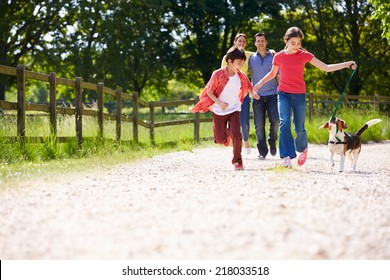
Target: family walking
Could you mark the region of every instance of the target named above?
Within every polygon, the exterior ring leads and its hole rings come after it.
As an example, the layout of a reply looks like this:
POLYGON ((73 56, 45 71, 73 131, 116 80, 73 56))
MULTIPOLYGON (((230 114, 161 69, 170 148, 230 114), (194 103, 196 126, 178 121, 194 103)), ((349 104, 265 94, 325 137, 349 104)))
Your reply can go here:
POLYGON ((292 166, 291 160, 298 156, 298 165, 304 165, 308 152, 308 141, 305 127, 306 105, 306 85, 304 79, 304 69, 307 62, 324 71, 330 72, 350 67, 354 70, 357 66, 353 60, 336 64, 326 64, 318 59, 311 53, 302 48, 303 32, 297 27, 291 27, 286 32, 284 38, 285 48, 277 53, 272 52, 267 49, 267 38, 265 33, 256 33, 255 40, 256 52, 247 57, 248 53, 243 50, 246 45, 246 38, 243 34, 238 38, 245 38, 245 43, 238 44, 229 49, 225 57, 226 66, 214 71, 209 81, 201 93, 200 100, 193 108, 192 112, 212 112, 213 122, 214 143, 228 145, 232 139, 233 145, 233 156, 232 163, 236 171, 244 169, 241 153, 243 136, 246 142, 244 147, 246 152, 250 153, 249 134, 249 106, 243 103, 245 98, 249 99, 248 93, 252 98, 252 103, 258 151, 258 159, 264 160, 270 150, 271 155, 276 155, 276 145, 278 130, 280 135, 279 144, 279 153, 283 166, 288 167, 292 166), (265 134, 265 118, 267 112, 270 124, 269 135, 267 140, 265 134), (251 77, 251 82, 243 70, 246 60, 251 77), (293 121, 296 137, 294 138, 291 129, 291 120, 293 121), (244 118, 240 116, 240 112, 244 109, 244 118), (267 141, 270 148, 268 150, 267 141))

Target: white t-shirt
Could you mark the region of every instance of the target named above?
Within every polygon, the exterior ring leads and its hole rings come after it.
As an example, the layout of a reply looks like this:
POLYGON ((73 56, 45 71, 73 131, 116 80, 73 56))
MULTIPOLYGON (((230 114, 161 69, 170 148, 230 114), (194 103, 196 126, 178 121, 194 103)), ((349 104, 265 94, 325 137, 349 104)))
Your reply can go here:
POLYGON ((218 104, 214 103, 212 106, 212 110, 215 114, 220 115, 227 115, 232 113, 236 111, 241 111, 241 103, 239 97, 240 90, 241 86, 241 82, 239 77, 237 73, 235 73, 235 75, 230 77, 229 75, 229 80, 222 91, 218 99, 228 104, 228 108, 226 110, 222 110, 222 109, 218 104))

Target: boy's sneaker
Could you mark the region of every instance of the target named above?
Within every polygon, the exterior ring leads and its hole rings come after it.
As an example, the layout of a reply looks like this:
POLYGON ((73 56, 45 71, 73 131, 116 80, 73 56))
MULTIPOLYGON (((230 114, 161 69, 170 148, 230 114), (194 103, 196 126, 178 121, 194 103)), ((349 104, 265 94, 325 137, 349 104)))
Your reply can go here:
POLYGON ((225 143, 224 142, 224 146, 229 146, 231 139, 229 135, 225 143))
POLYGON ((301 166, 305 163, 307 156, 308 151, 308 147, 299 155, 298 160, 298 165, 301 166))
POLYGON ((234 163, 235 172, 236 171, 244 170, 244 167, 242 163, 239 163, 238 162, 234 163))
POLYGON ((261 155, 260 155, 256 158, 261 161, 265 160, 265 157, 261 155))
POLYGON ((292 166, 291 160, 290 157, 285 157, 283 161, 283 166, 287 168, 291 168, 292 166))

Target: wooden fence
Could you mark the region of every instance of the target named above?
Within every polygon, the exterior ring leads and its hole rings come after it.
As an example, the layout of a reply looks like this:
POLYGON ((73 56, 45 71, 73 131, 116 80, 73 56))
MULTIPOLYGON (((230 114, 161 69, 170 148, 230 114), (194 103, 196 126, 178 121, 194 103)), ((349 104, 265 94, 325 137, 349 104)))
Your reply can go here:
POLYGON ((37 111, 49 113, 50 117, 50 125, 51 137, 55 137, 56 141, 61 142, 69 141, 69 137, 57 137, 57 114, 75 115, 77 145, 81 146, 83 141, 83 115, 98 117, 98 136, 103 140, 104 134, 103 120, 116 120, 116 140, 121 142, 121 134, 122 122, 133 122, 133 141, 137 143, 139 139, 138 134, 138 127, 142 126, 149 129, 150 138, 152 143, 154 143, 154 128, 160 127, 194 123, 194 137, 195 141, 199 141, 200 137, 200 122, 210 122, 211 118, 204 118, 200 119, 199 113, 192 114, 192 118, 187 119, 155 122, 155 109, 158 107, 176 107, 180 105, 194 105, 198 99, 172 101, 152 102, 147 102, 139 98, 136 92, 131 94, 123 92, 121 88, 113 89, 106 87, 100 82, 97 84, 85 82, 80 78, 75 78, 74 80, 57 77, 55 73, 46 74, 27 71, 24 65, 18 65, 16 68, 2 65, 0 65, 0 74, 16 76, 17 90, 17 102, 0 101, 0 110, 17 110, 17 139, 14 137, 7 137, 11 142, 20 141, 21 145, 25 144, 27 138, 29 142, 36 143, 44 142, 43 137, 26 137, 25 132, 25 125, 26 111, 37 111), (26 103, 25 98, 26 94, 26 78, 45 82, 49 84, 49 105, 26 103), (75 108, 63 108, 57 105, 56 93, 58 84, 73 87, 75 91, 75 108), (83 89, 96 90, 97 94, 97 110, 90 109, 83 106, 83 89), (116 114, 103 113, 103 107, 104 93, 115 97, 116 102, 116 114), (126 100, 132 101, 132 118, 130 119, 122 114, 122 102, 126 100), (150 116, 149 121, 140 120, 138 114, 139 110, 139 106, 148 107, 150 116))
MULTIPOLYGON (((147 102, 139 98, 136 92, 131 94, 123 92, 121 88, 113 89, 104 86, 102 82, 96 84, 82 81, 82 79, 78 77, 73 80, 59 77, 54 73, 46 74, 27 71, 25 65, 19 65, 15 67, 0 65, 0 74, 12 76, 16 76, 17 90, 17 102, 0 101, 0 110, 17 110, 17 140, 12 137, 6 137, 12 141, 19 141, 23 146, 27 138, 31 142, 44 142, 43 137, 26 137, 25 132, 25 125, 26 111, 39 111, 49 113, 50 119, 50 127, 51 135, 58 142, 68 142, 70 137, 57 137, 57 114, 75 115, 77 144, 81 147, 83 140, 83 115, 98 117, 98 137, 104 140, 104 133, 103 120, 116 120, 116 140, 121 142, 121 136, 122 122, 132 122, 133 126, 133 141, 137 143, 139 139, 138 134, 138 127, 141 126, 149 129, 150 139, 154 144, 155 132, 155 128, 175 125, 190 124, 194 124, 194 141, 200 141, 200 122, 211 122, 212 118, 200 118, 199 113, 189 114, 192 117, 185 119, 155 122, 155 110, 159 107, 176 107, 180 105, 192 105, 196 103, 198 99, 171 101, 147 102), (49 84, 49 105, 41 104, 27 104, 25 100, 26 94, 26 79, 31 79, 45 82, 49 84), (62 85, 74 88, 75 92, 74 108, 64 108, 57 105, 57 85, 62 85), (84 107, 82 102, 84 89, 97 91, 97 110, 90 109, 84 107), (115 97, 116 107, 116 114, 103 113, 103 102, 105 94, 115 97), (122 114, 122 103, 126 100, 132 101, 132 119, 128 118, 122 114), (149 121, 139 120, 139 106, 149 108, 149 121)), ((309 118, 311 118, 319 104, 336 103, 338 98, 337 96, 330 96, 308 94, 309 114, 309 118)), ((382 104, 389 107, 390 101, 390 97, 378 96, 346 96, 344 100, 354 100, 359 103, 361 99, 366 103, 371 103, 376 107, 382 104)))

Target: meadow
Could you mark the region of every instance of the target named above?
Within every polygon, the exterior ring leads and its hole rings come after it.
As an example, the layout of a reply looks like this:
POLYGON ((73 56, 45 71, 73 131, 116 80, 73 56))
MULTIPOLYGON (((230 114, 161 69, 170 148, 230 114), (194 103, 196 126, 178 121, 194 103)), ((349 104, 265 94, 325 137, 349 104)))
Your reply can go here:
MULTIPOLYGON (((148 129, 139 126, 139 142, 135 143, 132 139, 132 122, 122 122, 122 140, 119 144, 115 139, 115 121, 104 121, 104 141, 98 137, 98 124, 96 118, 85 116, 83 120, 83 134, 85 138, 81 150, 77 144, 76 138, 65 143, 58 143, 50 137, 50 130, 49 119, 47 115, 29 115, 26 119, 26 136, 44 137, 44 143, 26 143, 23 148, 17 143, 7 142, 7 136, 16 136, 16 114, 8 113, 1 115, 0 136, 0 185, 20 180, 24 180, 40 174, 62 174, 78 170, 104 168, 116 164, 132 162, 157 155, 177 151, 186 150, 213 145, 212 136, 212 122, 202 122, 200 126, 200 142, 194 142, 194 124, 185 124, 173 126, 155 128, 155 144, 151 143, 148 129)), ((341 108, 337 115, 346 121, 349 127, 348 132, 355 132, 367 121, 376 118, 381 118, 382 122, 370 128, 362 134, 362 142, 380 142, 390 140, 390 118, 386 113, 373 110, 363 109, 341 108)), ((331 114, 327 112, 321 112, 306 121, 306 128, 310 144, 327 144, 328 131, 318 128, 329 119, 331 114)), ((75 121, 73 116, 58 116, 57 136, 75 136, 75 121)), ((185 110, 167 111, 157 111, 155 115, 155 122, 166 120, 193 118, 193 114, 185 110)), ((253 148, 256 144, 253 121, 251 121, 251 129, 250 140, 253 148)), ((139 118, 148 122, 148 112, 140 111, 139 118)), ((209 114, 201 114, 202 118, 210 116, 209 114)))

